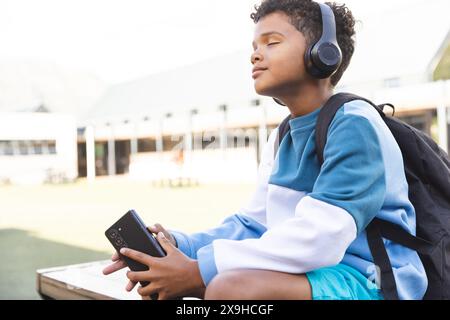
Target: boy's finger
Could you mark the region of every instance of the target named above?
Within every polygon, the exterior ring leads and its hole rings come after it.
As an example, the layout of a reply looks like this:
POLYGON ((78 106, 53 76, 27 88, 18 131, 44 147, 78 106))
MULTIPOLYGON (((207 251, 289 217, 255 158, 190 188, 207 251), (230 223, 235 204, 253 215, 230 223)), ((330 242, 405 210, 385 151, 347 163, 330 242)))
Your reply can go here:
POLYGON ((157 223, 153 225, 149 227, 148 227, 151 231, 155 233, 164 232, 166 231, 164 227, 161 224, 157 223))
POLYGON ((106 275, 110 274, 126 267, 127 266, 125 262, 121 260, 119 260, 114 263, 109 265, 103 269, 103 274, 106 275))
POLYGON ((156 223, 155 226, 159 233, 160 232, 166 232, 165 228, 160 224, 158 223, 156 223))
POLYGON ((128 291, 128 292, 132 291, 134 287, 135 287, 137 283, 132 281, 129 281, 126 287, 126 291, 128 291))
POLYGON ((125 256, 143 264, 149 266, 154 263, 153 262, 153 257, 144 253, 128 248, 122 248, 120 251, 121 254, 125 256))
POLYGON ((150 281, 154 279, 149 275, 149 271, 128 271, 126 274, 127 278, 131 281, 136 283, 142 281, 150 281))
POLYGON ((154 294, 158 293, 158 291, 150 282, 150 284, 144 287, 140 286, 137 291, 142 296, 150 297, 153 293, 154 294))
POLYGON ((111 258, 111 259, 113 262, 116 261, 120 260, 120 257, 118 253, 116 252, 118 251, 114 252, 111 258))

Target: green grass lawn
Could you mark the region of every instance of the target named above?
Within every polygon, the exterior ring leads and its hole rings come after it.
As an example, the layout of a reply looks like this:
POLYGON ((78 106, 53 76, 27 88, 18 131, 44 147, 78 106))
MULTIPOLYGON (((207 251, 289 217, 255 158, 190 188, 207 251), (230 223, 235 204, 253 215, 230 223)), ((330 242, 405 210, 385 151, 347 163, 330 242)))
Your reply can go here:
POLYGON ((153 187, 148 183, 130 181, 123 177, 108 179, 100 179, 91 184, 82 179, 75 184, 34 186, 0 186, 0 249, 3 254, 0 270, 0 299, 32 299, 39 298, 35 289, 35 269, 80 263, 108 258, 112 252, 112 248, 104 235, 104 231, 116 220, 128 210, 134 208, 148 225, 158 222, 167 228, 189 233, 206 229, 217 225, 227 216, 236 212, 250 198, 254 185, 201 185, 197 187, 169 188, 153 187))

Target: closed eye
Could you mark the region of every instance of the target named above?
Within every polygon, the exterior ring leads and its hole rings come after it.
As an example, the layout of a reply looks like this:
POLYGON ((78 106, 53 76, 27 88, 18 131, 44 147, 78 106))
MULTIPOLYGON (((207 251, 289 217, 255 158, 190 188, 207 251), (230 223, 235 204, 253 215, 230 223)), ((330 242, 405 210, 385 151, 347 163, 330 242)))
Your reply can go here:
POLYGON ((275 45, 281 43, 279 42, 271 42, 273 43, 269 43, 268 46, 270 46, 275 45))

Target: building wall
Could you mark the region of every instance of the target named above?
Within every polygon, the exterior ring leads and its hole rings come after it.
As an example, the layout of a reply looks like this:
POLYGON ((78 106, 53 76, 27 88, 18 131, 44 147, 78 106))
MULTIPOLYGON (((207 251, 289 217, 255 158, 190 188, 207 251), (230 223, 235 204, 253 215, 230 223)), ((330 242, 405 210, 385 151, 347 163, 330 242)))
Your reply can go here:
POLYGON ((41 183, 52 179, 59 180, 73 180, 78 176, 77 163, 77 135, 75 118, 72 116, 42 113, 4 113, 0 114, 0 140, 3 146, 0 151, 0 181, 24 184, 35 183, 41 183), (15 145, 10 151, 4 152, 6 146, 15 145), (44 147, 41 151, 39 145, 44 147))

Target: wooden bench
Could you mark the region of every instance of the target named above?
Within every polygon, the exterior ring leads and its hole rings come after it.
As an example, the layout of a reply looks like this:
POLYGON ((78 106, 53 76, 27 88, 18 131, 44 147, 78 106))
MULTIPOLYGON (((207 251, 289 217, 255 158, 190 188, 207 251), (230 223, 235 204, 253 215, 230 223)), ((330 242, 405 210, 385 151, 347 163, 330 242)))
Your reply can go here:
POLYGON ((36 275, 37 279, 36 286, 38 291, 42 298, 46 299, 71 300, 109 300, 113 299, 126 300, 130 300, 141 299, 141 296, 137 293, 136 288, 131 292, 126 292, 125 287, 128 281, 125 275, 127 269, 123 269, 113 274, 107 276, 103 275, 102 270, 106 265, 111 263, 109 260, 88 263, 38 270, 36 275))

